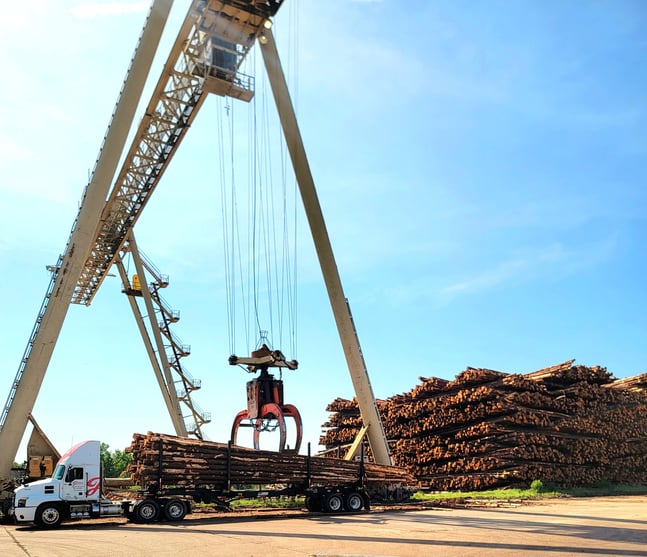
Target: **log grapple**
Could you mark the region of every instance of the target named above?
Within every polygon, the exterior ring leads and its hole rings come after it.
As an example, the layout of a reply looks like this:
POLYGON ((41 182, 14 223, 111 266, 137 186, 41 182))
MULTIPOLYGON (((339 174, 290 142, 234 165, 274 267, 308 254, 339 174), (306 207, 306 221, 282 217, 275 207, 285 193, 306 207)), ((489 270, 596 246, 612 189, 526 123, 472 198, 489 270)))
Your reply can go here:
POLYGON ((282 378, 277 379, 267 370, 271 367, 297 370, 298 364, 295 360, 287 361, 282 353, 277 350, 272 350, 264 343, 258 350, 252 352, 251 357, 243 358, 233 355, 229 359, 230 365, 244 365, 249 373, 259 373, 259 376, 247 383, 247 408, 237 414, 232 425, 231 438, 232 444, 236 445, 238 432, 240 427, 252 427, 254 449, 260 449, 260 432, 279 430, 279 444, 278 451, 283 452, 287 450, 298 453, 302 439, 302 421, 299 411, 294 405, 284 403, 282 378), (292 418, 296 425, 296 441, 289 449, 286 448, 287 435, 286 418, 292 418))

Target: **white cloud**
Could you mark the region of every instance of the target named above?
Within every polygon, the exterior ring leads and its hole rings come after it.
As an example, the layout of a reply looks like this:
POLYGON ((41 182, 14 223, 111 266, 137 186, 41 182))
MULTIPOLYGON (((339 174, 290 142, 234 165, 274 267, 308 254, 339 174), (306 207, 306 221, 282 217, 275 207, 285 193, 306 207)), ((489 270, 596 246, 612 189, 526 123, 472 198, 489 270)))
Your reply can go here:
MULTIPOLYGON (((415 97, 425 92, 420 77, 425 71, 423 61, 410 55, 402 46, 388 41, 384 36, 358 35, 357 29, 345 26, 335 19, 336 13, 331 13, 316 19, 306 20, 299 32, 304 35, 322 37, 318 42, 304 42, 299 64, 300 80, 309 84, 321 94, 343 97, 348 102, 387 104, 392 102, 392 98, 406 98, 415 97), (325 35, 321 35, 321 29, 326 29, 325 35)), ((363 4, 378 3, 361 0, 363 4)))
POLYGON ((39 20, 33 14, 39 14, 48 13, 50 6, 43 0, 36 0, 30 3, 29 9, 26 9, 24 4, 20 2, 2 2, 2 17, 0 17, 0 31, 4 37, 7 34, 16 34, 27 29, 33 30, 33 25, 34 19, 39 20))
POLYGON ((447 303, 459 295, 479 294, 498 288, 503 285, 518 282, 526 282, 549 277, 557 279, 598 266, 613 257, 617 252, 619 237, 615 232, 608 237, 589 244, 574 246, 566 246, 561 243, 556 243, 540 249, 526 250, 489 268, 477 270, 466 278, 439 289, 439 298, 447 303))
POLYGON ((467 278, 444 287, 440 292, 443 297, 450 298, 460 294, 472 294, 495 288, 520 276, 525 271, 537 263, 542 258, 526 257, 519 257, 500 262, 493 267, 479 270, 467 278))
POLYGON ((568 245, 558 242, 539 248, 530 248, 516 251, 509 257, 489 266, 476 267, 458 273, 459 278, 435 274, 423 274, 392 285, 384 291, 377 290, 364 293, 366 300, 388 300, 393 307, 417 305, 431 303, 435 306, 446 306, 461 296, 482 296, 505 287, 523 285, 528 289, 534 284, 565 280, 579 273, 586 273, 599 266, 606 264, 618 254, 622 238, 619 234, 613 233, 606 237, 590 243, 579 245, 568 245))
POLYGON ((100 17, 146 12, 149 8, 150 4, 147 0, 140 2, 115 2, 105 3, 83 4, 71 9, 70 12, 75 16, 82 19, 92 19, 100 17))

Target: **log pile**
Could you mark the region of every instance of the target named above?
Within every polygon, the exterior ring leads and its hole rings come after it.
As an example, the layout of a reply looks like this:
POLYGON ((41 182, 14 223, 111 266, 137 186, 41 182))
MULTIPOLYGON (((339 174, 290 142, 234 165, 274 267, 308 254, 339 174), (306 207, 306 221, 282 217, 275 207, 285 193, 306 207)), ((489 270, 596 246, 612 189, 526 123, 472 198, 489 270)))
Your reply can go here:
MULTIPOLYGON (((451 381, 435 378, 420 378, 421 383, 409 392, 377 403, 390 444, 395 464, 407 468, 423 486, 439 490, 473 490, 512 485, 528 485, 535 479, 566 486, 586 486, 606 481, 621 483, 646 483, 647 477, 647 374, 617 381, 605 368, 576 366, 571 361, 527 374, 511 374, 485 369, 468 368, 451 381)), ((326 408, 331 414, 320 442, 330 450, 353 442, 362 422, 356 402, 338 398, 326 408)))
POLYGON ((604 385, 612 388, 623 389, 641 393, 647 393, 647 372, 636 376, 620 379, 619 379, 608 385, 604 385))
MULTIPOLYGON (((134 434, 131 446, 126 450, 134 455, 129 469, 134 485, 145 487, 160 484, 160 470, 162 485, 224 489, 227 483, 227 458, 228 446, 224 444, 148 432, 147 434, 134 434)), ((272 484, 302 485, 306 483, 308 466, 307 456, 294 454, 263 451, 235 446, 231 447, 230 480, 233 485, 272 484)), ((310 462, 310 472, 313 485, 334 485, 349 484, 359 480, 359 462, 313 457, 310 462)), ((365 467, 366 479, 369 486, 401 484, 411 485, 414 481, 409 473, 396 467, 367 463, 365 467)))

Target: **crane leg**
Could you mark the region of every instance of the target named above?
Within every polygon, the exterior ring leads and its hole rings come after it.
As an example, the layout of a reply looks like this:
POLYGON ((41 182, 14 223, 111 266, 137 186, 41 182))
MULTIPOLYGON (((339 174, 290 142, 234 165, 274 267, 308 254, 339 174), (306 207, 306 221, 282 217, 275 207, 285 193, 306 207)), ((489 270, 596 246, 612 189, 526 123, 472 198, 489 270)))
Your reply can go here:
POLYGON ((371 449, 376 463, 388 465, 392 463, 388 442, 379 413, 361 349, 358 336, 342 285, 308 161, 274 38, 268 25, 263 29, 259 38, 260 48, 292 163, 326 287, 361 414, 363 423, 369 426, 367 433, 371 449))

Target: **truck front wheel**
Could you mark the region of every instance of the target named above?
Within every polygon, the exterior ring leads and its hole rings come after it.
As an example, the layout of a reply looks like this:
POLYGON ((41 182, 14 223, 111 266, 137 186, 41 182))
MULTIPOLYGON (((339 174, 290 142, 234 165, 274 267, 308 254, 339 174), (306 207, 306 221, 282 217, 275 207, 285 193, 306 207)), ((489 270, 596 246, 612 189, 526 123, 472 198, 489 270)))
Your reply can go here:
POLYGON ((33 521, 39 526, 45 528, 55 528, 60 526, 63 517, 61 509, 57 504, 47 503, 38 507, 33 521))
POLYGON ((156 521, 159 517, 160 513, 160 508, 157 502, 152 499, 146 499, 136 505, 133 512, 135 521, 139 523, 148 523, 156 521))

